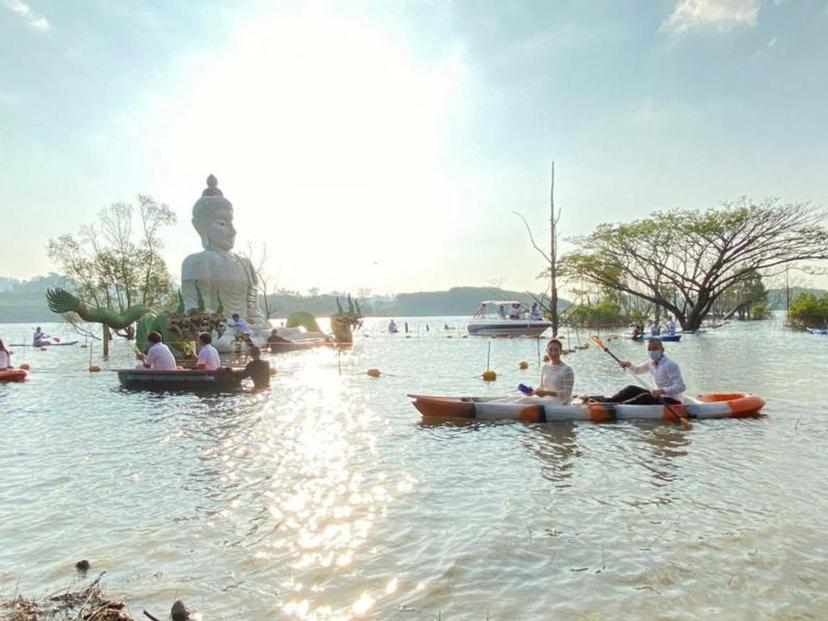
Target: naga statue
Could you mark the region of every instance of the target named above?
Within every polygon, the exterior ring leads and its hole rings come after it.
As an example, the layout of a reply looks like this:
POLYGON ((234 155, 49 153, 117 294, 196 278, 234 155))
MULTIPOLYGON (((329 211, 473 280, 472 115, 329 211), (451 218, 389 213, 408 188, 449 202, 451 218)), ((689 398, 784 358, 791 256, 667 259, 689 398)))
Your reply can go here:
POLYGON ((142 304, 131 306, 122 312, 117 312, 108 308, 90 307, 73 294, 61 288, 47 289, 46 295, 48 306, 52 312, 61 314, 68 313, 75 313, 86 322, 103 324, 114 331, 126 329, 152 310, 150 307, 142 304))

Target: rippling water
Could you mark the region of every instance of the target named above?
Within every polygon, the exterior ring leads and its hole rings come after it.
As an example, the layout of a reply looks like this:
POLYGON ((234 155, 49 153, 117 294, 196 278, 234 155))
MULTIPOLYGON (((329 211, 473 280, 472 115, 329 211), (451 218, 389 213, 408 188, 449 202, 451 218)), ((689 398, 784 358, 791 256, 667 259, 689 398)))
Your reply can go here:
MULTIPOLYGON (((351 352, 310 351, 271 357, 278 373, 269 392, 218 396, 160 395, 121 391, 109 368, 134 364, 129 344, 119 342, 105 372, 88 374, 88 350, 75 347, 46 351, 18 347, 14 362, 33 365, 29 383, 0 385, 0 595, 46 593, 70 584, 75 560, 88 557, 109 591, 125 596, 134 615, 146 607, 160 614, 179 596, 209 619, 695 619, 820 619, 828 617, 828 521, 826 408, 819 388, 828 370, 828 338, 786 331, 778 320, 753 324, 734 324, 666 346, 682 366, 691 391, 753 390, 767 399, 765 418, 696 422, 690 432, 664 424, 426 425, 405 397, 408 392, 491 395, 514 394, 517 382, 537 383, 537 345, 530 339, 494 340, 490 358, 499 380, 489 385, 476 378, 485 368, 488 339, 464 339, 461 319, 408 319, 412 336, 383 334, 383 322, 374 320, 351 352), (374 380, 364 373, 373 366, 385 374, 374 380), (520 360, 531 362, 528 372, 516 369, 520 360)), ((628 382, 607 356, 593 348, 568 356, 576 371, 576 392, 607 392, 628 382)), ((1 325, 0 335, 6 342, 29 338, 28 325, 1 325)), ((614 347, 622 356, 644 360, 644 346, 619 340, 614 347)))

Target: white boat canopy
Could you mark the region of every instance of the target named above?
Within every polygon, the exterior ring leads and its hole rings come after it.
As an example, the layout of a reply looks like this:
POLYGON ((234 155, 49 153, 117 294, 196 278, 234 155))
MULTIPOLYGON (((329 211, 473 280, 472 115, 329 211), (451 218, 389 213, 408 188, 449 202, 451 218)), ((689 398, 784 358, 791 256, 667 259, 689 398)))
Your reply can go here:
POLYGON ((508 300, 504 301, 483 301, 479 304, 484 305, 512 305, 516 304, 521 305, 525 305, 525 303, 514 300, 508 300))

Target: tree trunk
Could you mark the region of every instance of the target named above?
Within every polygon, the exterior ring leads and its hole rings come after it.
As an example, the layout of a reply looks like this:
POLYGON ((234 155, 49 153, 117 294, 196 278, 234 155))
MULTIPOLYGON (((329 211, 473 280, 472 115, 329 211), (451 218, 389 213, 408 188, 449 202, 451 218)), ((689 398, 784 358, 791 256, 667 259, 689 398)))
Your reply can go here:
POLYGON ((109 355, 109 351, 110 333, 108 326, 104 324, 102 325, 103 331, 103 355, 104 359, 108 359, 109 355))

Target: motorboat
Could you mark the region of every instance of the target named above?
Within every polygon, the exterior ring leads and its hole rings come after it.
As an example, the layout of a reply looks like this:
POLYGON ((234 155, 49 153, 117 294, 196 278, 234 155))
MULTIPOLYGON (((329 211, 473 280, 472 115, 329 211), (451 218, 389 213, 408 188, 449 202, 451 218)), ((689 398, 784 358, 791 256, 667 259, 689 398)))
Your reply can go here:
POLYGON ((488 336, 520 336, 539 337, 552 326, 551 322, 545 320, 537 315, 533 318, 525 304, 514 300, 487 300, 481 302, 479 307, 468 323, 467 327, 469 335, 488 336))

